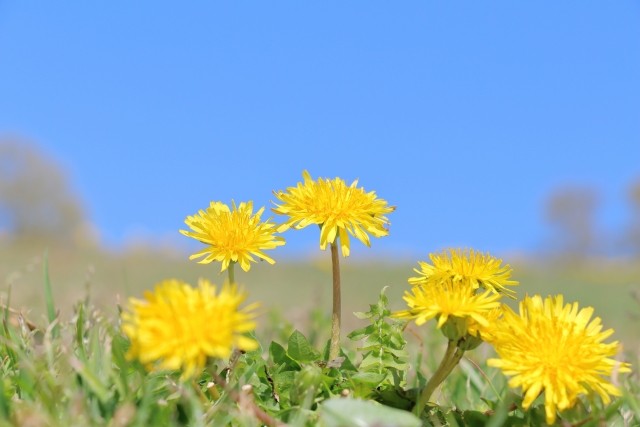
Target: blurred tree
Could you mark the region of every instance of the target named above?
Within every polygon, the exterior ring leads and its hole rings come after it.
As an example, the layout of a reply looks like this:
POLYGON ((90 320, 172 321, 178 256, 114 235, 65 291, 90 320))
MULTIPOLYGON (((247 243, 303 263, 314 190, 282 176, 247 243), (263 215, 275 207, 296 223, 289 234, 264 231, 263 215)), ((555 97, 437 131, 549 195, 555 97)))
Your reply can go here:
POLYGON ((596 234, 595 217, 599 202, 599 198, 596 191, 591 188, 574 186, 560 189, 551 194, 546 205, 546 219, 554 229, 553 248, 569 255, 583 256, 593 252, 597 248, 596 243, 597 238, 596 234))
POLYGON ((78 242, 79 234, 85 233, 88 226, 84 219, 84 212, 78 199, 70 189, 64 172, 60 166, 37 150, 35 146, 15 137, 1 137, 0 142, 0 223, 10 236, 22 239, 53 239, 78 242))
POLYGON ((634 183, 632 184, 629 190, 629 200, 632 206, 632 219, 628 230, 625 236, 625 246, 630 246, 636 254, 640 254, 640 178, 634 183))

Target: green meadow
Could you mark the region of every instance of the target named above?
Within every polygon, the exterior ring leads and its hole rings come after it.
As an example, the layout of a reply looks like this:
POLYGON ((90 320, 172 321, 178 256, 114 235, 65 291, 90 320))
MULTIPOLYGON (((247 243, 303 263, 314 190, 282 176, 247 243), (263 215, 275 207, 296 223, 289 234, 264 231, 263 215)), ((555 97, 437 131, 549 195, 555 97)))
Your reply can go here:
MULTIPOLYGON (((129 296, 138 297, 165 278, 180 278, 195 286, 200 276, 222 285, 227 274, 218 275, 218 264, 200 265, 188 260, 188 254, 145 247, 118 252, 53 245, 46 252, 42 245, 5 244, 0 251, 0 272, 6 281, 0 293, 5 309, 0 371, 5 376, 0 385, 0 427, 7 426, 237 426, 285 425, 314 427, 377 426, 545 426, 542 396, 529 411, 521 411, 522 397, 508 388, 506 378, 498 369, 487 366, 486 360, 496 355, 487 343, 469 351, 434 394, 420 420, 411 413, 418 391, 435 372, 445 351, 446 341, 433 321, 419 327, 412 323, 401 333, 400 325, 389 328, 402 341, 394 350, 384 336, 377 338, 379 351, 395 351, 399 356, 363 369, 366 350, 360 349, 367 326, 374 320, 358 319, 352 312, 383 309, 398 310, 406 307, 402 299, 417 260, 341 259, 343 299, 342 354, 346 359, 338 369, 328 367, 328 342, 331 326, 331 262, 328 251, 309 259, 279 259, 273 267, 264 262, 254 264, 248 273, 237 271, 236 280, 250 292, 248 302, 262 301, 255 337, 263 346, 230 362, 218 361, 190 383, 181 382, 178 371, 148 371, 139 363, 125 357, 129 342, 119 330, 119 314, 129 296), (322 388, 314 388, 306 374, 323 366, 322 388), (389 303, 378 299, 384 287, 389 303), (262 420, 256 408, 268 415, 262 420), (226 372, 228 384, 219 376, 226 372)), ((608 406, 590 396, 560 417, 553 426, 611 426, 636 425, 640 410, 637 371, 640 319, 640 306, 632 295, 640 275, 640 263, 628 260, 510 260, 506 255, 502 261, 511 263, 520 298, 524 293, 547 295, 563 294, 566 302, 578 301, 581 307, 592 305, 606 328, 615 328, 614 339, 622 340, 624 353, 615 357, 632 363, 634 373, 612 379, 623 389, 623 396, 608 406)), ((393 320, 380 317, 377 326, 393 320)))
MULTIPOLYGON (((188 260, 188 254, 142 248, 113 253, 93 249, 79 250, 67 247, 51 247, 49 251, 49 270, 55 301, 63 316, 71 313, 72 306, 88 292, 93 303, 114 312, 118 301, 123 304, 128 296, 141 297, 145 290, 152 290, 155 283, 167 278, 179 278, 195 286, 199 277, 205 277, 219 285, 227 278, 226 273, 219 275, 219 263, 201 265, 188 260)), ((580 307, 592 306, 606 328, 615 328, 614 336, 632 350, 640 344, 640 304, 634 298, 634 289, 640 289, 640 262, 627 259, 557 260, 526 261, 520 257, 510 261, 508 255, 501 258, 513 268, 513 278, 521 283, 515 289, 520 297, 529 294, 552 295, 563 294, 566 302, 579 301, 580 307)), ((331 254, 319 250, 318 255, 310 259, 280 259, 272 266, 263 261, 256 264, 246 273, 238 269, 235 280, 249 291, 249 301, 262 301, 264 313, 258 320, 263 326, 279 314, 303 330, 314 309, 329 316, 331 309, 331 254)), ((391 309, 402 309, 405 305, 402 296, 409 287, 406 279, 416 276, 417 259, 391 262, 383 259, 359 259, 351 257, 341 260, 344 330, 351 330, 365 323, 350 314, 354 311, 362 311, 375 302, 381 289, 387 285, 391 309)), ((45 247, 19 246, 4 246, 0 252, 0 273, 5 279, 4 295, 11 283, 12 306, 30 317, 39 318, 45 311, 42 274, 42 260, 45 247)))

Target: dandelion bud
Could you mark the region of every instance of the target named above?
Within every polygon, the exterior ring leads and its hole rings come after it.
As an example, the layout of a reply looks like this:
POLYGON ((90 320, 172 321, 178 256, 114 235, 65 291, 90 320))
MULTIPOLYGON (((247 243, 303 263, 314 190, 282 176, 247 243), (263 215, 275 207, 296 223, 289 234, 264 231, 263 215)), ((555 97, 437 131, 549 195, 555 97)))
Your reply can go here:
POLYGON ((457 341, 463 339, 467 334, 467 319, 465 318, 453 316, 449 316, 447 320, 441 328, 442 334, 450 340, 457 341))
POLYGON ((472 350, 478 347, 483 341, 479 335, 476 337, 468 333, 464 338, 459 341, 457 345, 461 350, 467 351, 472 350))

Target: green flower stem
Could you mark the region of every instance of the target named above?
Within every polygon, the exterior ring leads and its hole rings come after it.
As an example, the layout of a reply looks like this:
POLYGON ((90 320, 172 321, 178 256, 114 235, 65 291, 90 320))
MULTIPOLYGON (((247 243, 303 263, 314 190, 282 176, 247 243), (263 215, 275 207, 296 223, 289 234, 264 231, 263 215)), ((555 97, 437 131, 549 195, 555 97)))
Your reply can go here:
POLYGON ((338 236, 331 244, 332 271, 333 277, 333 299, 332 322, 331 344, 330 345, 329 360, 333 360, 339 357, 340 349, 340 335, 341 313, 341 300, 340 277, 339 263, 338 244, 338 236))
POLYGON ((426 404, 438 386, 444 381, 459 362, 465 352, 457 348, 457 342, 453 340, 449 340, 445 354, 440 364, 421 392, 416 403, 415 412, 417 416, 420 416, 426 404))
POLYGON ((228 276, 229 284, 232 285, 235 283, 235 278, 234 269, 236 262, 232 261, 231 261, 228 267, 228 276))
POLYGON ((205 407, 210 405, 210 401, 209 400, 203 392, 199 384, 194 380, 196 379, 192 379, 191 382, 192 387, 196 394, 201 404, 205 406, 205 407))
MULTIPOLYGON (((229 361, 229 365, 227 370, 226 377, 227 381, 230 381, 231 373, 241 354, 237 348, 234 348, 229 361)), ((229 285, 235 284, 235 278, 234 269, 236 262, 231 261, 228 267, 228 275, 229 285)))

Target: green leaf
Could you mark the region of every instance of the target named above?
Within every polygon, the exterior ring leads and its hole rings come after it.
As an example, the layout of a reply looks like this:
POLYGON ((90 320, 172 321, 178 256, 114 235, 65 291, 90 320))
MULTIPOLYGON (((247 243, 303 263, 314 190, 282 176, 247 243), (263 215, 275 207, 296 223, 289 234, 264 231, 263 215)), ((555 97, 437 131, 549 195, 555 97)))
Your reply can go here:
POLYGON ((376 393, 376 400, 386 405, 394 408, 401 409, 409 411, 415 404, 415 400, 411 400, 403 395, 399 394, 396 389, 390 389, 386 390, 381 390, 376 393))
POLYGON ((381 346, 383 340, 378 332, 378 328, 373 325, 371 325, 375 327, 375 331, 369 335, 367 337, 363 344, 363 348, 369 348, 374 346, 379 347, 381 346))
POLYGON ((360 340, 369 335, 370 335, 378 330, 378 329, 375 324, 371 324, 366 327, 354 330, 349 334, 346 336, 352 340, 356 341, 360 340))
POLYGON ((355 382, 370 384, 372 388, 376 387, 386 378, 386 374, 380 374, 372 372, 361 372, 349 377, 355 382))
POLYGON ((320 360, 322 356, 321 356, 320 352, 312 348, 303 334, 296 330, 289 338, 287 354, 291 359, 301 363, 308 363, 320 360))
POLYGON ((0 420, 8 420, 10 414, 9 401, 5 394, 4 382, 4 378, 0 377, 0 420))
POLYGON ((373 402, 354 399, 330 399, 323 402, 320 406, 320 410, 321 418, 327 427, 372 427, 376 426, 397 427, 422 427, 422 421, 414 415, 409 412, 380 405, 373 402))
POLYGON ((361 347, 357 348, 357 351, 364 352, 371 352, 371 351, 375 352, 379 352, 382 347, 382 345, 378 344, 369 346, 363 347, 361 347))
POLYGON ((532 406, 529 410, 525 412, 527 419, 528 424, 532 426, 547 426, 546 421, 546 417, 544 405, 534 407, 532 406))
POLYGON ((272 378, 274 385, 275 391, 282 396, 286 392, 288 398, 288 392, 291 387, 294 378, 297 371, 286 371, 273 375, 272 378))
POLYGON ((470 427, 483 427, 488 423, 489 417, 478 411, 464 411, 462 417, 466 425, 470 427))
POLYGON ((375 316, 380 316, 382 315, 382 311, 380 309, 378 304, 368 304, 370 305, 370 309, 369 313, 370 313, 372 317, 375 316))
POLYGON ((561 412, 560 413, 561 419, 574 423, 587 419, 591 415, 586 407, 583 402, 578 398, 573 407, 561 412))
MULTIPOLYGON (((45 290, 45 297, 47 312, 48 320, 50 324, 54 322, 57 316, 56 313, 52 290, 49 276, 48 265, 48 249, 44 252, 43 270, 45 290)), ((56 338, 58 331, 58 324, 52 329, 52 338, 56 338)))
POLYGON ((406 345, 406 341, 403 339, 401 335, 394 332, 390 337, 390 342, 395 346, 398 348, 402 348, 406 345))
POLYGON ((257 343, 259 347, 254 350, 246 352, 243 356, 248 360, 250 360, 258 358, 262 358, 262 355, 264 351, 262 346, 260 342, 256 338, 254 333, 249 332, 242 334, 245 336, 251 339, 257 343))
POLYGON ((368 353, 359 366, 360 371, 370 367, 375 366, 381 367, 381 359, 376 355, 372 352, 368 353))
POLYGON ((373 399, 373 395, 376 391, 376 389, 380 383, 379 379, 381 376, 383 381, 386 375, 373 373, 374 372, 363 373, 365 374, 369 374, 376 377, 369 378, 365 377, 361 380, 358 378, 352 378, 342 384, 343 388, 349 389, 350 393, 349 395, 353 398, 373 399))
POLYGON ((328 339, 322 352, 322 360, 326 362, 330 361, 329 360, 330 349, 331 341, 332 340, 328 339))
POLYGON ((374 316, 374 314, 369 312, 353 312, 354 316, 360 319, 369 319, 374 316))
POLYGON ((386 353, 382 355, 382 362, 384 367, 397 369, 398 370, 407 370, 409 367, 409 365, 400 361, 396 360, 396 359, 393 355, 386 353))
POLYGON ((269 350, 269 354, 271 359, 274 364, 283 366, 283 370, 299 369, 299 365, 291 358, 287 354, 286 350, 281 345, 274 341, 270 345, 269 350))
POLYGON ((383 287, 380 293, 380 296, 378 305, 381 309, 385 309, 388 304, 388 297, 385 295, 386 291, 389 287, 390 286, 386 286, 384 287, 383 287))
POLYGON ((386 347, 385 346, 384 351, 390 353, 396 357, 408 357, 409 355, 409 353, 405 350, 399 350, 388 347, 386 347))
POLYGON ((357 372, 358 370, 351 361, 350 359, 345 352, 341 349, 340 350, 340 356, 345 357, 345 359, 342 363, 341 367, 339 368, 343 371, 350 371, 357 372))

